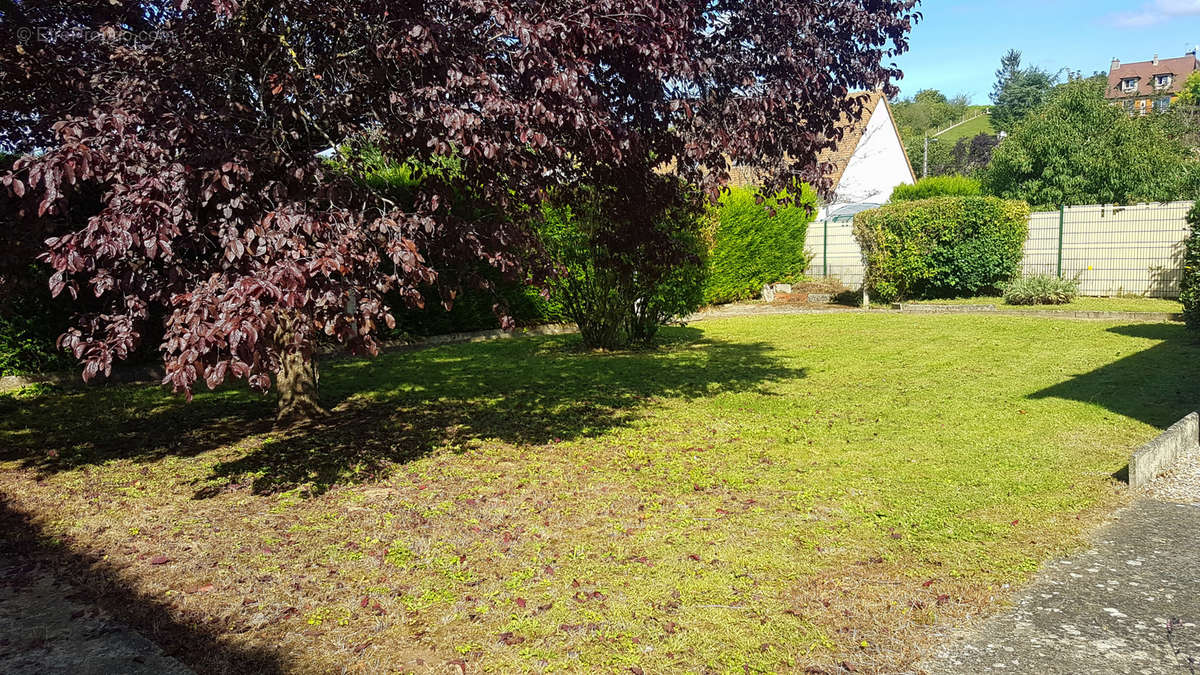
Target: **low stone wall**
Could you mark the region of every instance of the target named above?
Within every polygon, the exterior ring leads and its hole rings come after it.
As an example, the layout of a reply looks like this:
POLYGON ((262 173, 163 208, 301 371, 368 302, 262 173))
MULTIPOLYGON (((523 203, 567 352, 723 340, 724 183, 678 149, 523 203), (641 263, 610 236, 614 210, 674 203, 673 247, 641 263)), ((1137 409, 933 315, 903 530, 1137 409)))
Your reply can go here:
POLYGON ((1168 469, 1187 453, 1200 451, 1200 414, 1193 412, 1169 428, 1153 440, 1136 449, 1129 460, 1128 475, 1129 486, 1136 488, 1149 483, 1168 469))

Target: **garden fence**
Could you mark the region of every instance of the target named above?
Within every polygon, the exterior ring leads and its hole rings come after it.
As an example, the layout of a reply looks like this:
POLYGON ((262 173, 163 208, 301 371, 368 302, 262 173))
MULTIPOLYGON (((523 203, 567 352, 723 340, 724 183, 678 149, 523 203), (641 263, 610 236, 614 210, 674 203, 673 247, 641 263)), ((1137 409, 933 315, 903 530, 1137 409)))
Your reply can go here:
POLYGON ((1031 217, 1029 237, 1026 242, 1022 267, 1024 274, 1046 274, 1080 281, 1080 294, 1094 296, 1130 294, 1157 297, 1178 297, 1185 241, 1189 230, 1185 218, 1192 201, 1126 206, 1098 205, 1064 207, 1057 211, 1033 213, 1031 217))
MULTIPOLYGON (((1081 295, 1108 296, 1127 294, 1157 297, 1178 297, 1187 228, 1185 217, 1194 202, 1182 201, 1128 206, 1097 205, 1065 207, 1059 210, 1032 213, 1021 267, 1023 274, 1044 274, 1079 280, 1081 295)), ((806 250, 813 256, 806 273, 812 277, 835 277, 851 288, 860 288, 864 272, 861 251, 853 235, 852 219, 834 218, 811 223, 806 237, 806 250)))
POLYGON ((847 287, 856 289, 861 287, 864 275, 864 266, 860 247, 853 234, 853 217, 836 217, 815 221, 809 225, 806 236, 805 249, 812 257, 805 275, 812 277, 837 278, 847 287))

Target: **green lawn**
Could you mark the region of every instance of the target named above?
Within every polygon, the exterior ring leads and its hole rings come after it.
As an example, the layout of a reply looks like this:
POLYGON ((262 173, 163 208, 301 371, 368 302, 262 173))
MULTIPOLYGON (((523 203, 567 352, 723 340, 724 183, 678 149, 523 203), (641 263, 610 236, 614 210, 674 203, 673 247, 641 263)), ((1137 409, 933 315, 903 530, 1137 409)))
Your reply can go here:
POLYGON ((1182 313, 1182 304, 1176 300, 1133 296, 1109 297, 1078 297, 1070 303, 1059 305, 1045 305, 1025 306, 1005 304, 1002 297, 987 297, 962 298, 937 300, 920 300, 911 302, 930 304, 973 305, 992 305, 1001 310, 1089 311, 1136 312, 1171 313, 1182 313))
POLYGON ((8 531, 29 531, 110 609, 200 670, 269 671, 473 671, 709 671, 906 671, 950 625, 997 606, 1041 561, 1070 549, 1125 494, 1113 478, 1131 450, 1197 406, 1200 350, 1178 325, 1072 322, 1009 316, 883 314, 754 317, 707 321, 666 331, 667 344, 651 353, 581 354, 572 336, 458 345, 326 365, 321 386, 336 415, 325 423, 283 433, 270 430, 271 403, 236 390, 199 394, 191 405, 147 387, 116 387, 81 393, 32 392, 0 397, 0 493, 8 531))

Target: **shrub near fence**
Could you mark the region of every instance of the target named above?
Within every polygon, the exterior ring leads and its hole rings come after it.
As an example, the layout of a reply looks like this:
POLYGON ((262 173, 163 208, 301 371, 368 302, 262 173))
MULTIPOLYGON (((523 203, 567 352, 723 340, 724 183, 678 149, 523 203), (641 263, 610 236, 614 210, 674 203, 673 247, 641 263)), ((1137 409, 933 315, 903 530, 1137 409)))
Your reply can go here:
POLYGON ((864 284, 880 300, 969 296, 995 291, 1018 273, 1028 229, 1029 207, 1024 202, 1003 200, 992 197, 941 197, 931 199, 897 203, 857 214, 854 221, 855 236, 861 246, 866 265, 864 284))
POLYGON ((710 305, 754 298, 766 284, 795 282, 803 278, 809 259, 804 247, 807 229, 815 214, 815 194, 806 184, 793 205, 781 206, 773 199, 759 205, 752 190, 734 186, 722 198, 716 214, 710 256, 709 274, 705 284, 705 302, 710 305), (768 211, 775 208, 775 216, 768 211))

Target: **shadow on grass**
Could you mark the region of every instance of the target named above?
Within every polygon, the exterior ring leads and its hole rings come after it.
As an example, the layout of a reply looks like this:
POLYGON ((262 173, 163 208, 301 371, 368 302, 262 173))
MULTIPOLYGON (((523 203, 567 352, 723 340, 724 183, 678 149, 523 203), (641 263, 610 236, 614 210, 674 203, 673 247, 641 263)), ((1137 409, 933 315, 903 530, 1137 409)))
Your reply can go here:
POLYGON ((199 394, 190 405, 163 388, 135 385, 117 385, 88 390, 49 394, 30 398, 11 396, 0 397, 0 461, 18 460, 24 468, 33 468, 45 474, 122 459, 151 462, 170 456, 190 457, 235 443, 249 436, 270 431, 273 421, 274 404, 267 398, 231 388, 212 393, 199 394))
POLYGON ((1200 342, 1180 324, 1146 323, 1112 327, 1108 331, 1119 335, 1161 341, 1155 345, 1092 371, 1034 393, 1031 398, 1061 398, 1099 405, 1113 412, 1164 430, 1187 414, 1200 408, 1200 342))
MULTIPOLYGON (((19 616, 29 611, 39 617, 53 614, 57 603, 71 603, 66 612, 81 602, 97 606, 131 626, 160 647, 162 651, 201 673, 282 673, 292 670, 282 655, 259 649, 228 644, 217 637, 223 628, 198 616, 194 621, 183 621, 158 598, 132 590, 118 569, 97 554, 73 549, 67 544, 47 539, 30 517, 12 506, 0 494, 0 583, 19 586, 49 574, 60 592, 49 597, 36 597, 36 609, 8 607, 8 612, 19 616), (71 579, 71 585, 61 583, 62 579, 71 579)), ((60 653, 72 654, 71 646, 59 645, 60 653)), ((68 640, 72 638, 54 634, 50 640, 68 640)), ((88 672, 87 663, 79 663, 80 672, 88 672)), ((19 650, 23 645, 8 645, 8 650, 19 650)), ((41 645, 30 645, 31 653, 41 649, 41 645)), ((22 594, 10 595, 9 603, 22 594)), ((38 654, 30 653, 35 662, 38 654)))
POLYGON ((724 392, 763 391, 773 381, 803 377, 805 371, 780 363, 767 343, 709 340, 696 327, 664 330, 663 346, 649 351, 600 354, 579 352, 576 337, 498 341, 388 354, 372 360, 337 361, 323 367, 322 395, 335 412, 330 418, 280 432, 271 430, 273 407, 270 400, 233 390, 201 395, 190 405, 150 388, 128 388, 36 399, 21 414, 0 422, 0 439, 10 446, 0 456, 47 473, 114 459, 152 461, 168 456, 192 456, 249 439, 239 456, 216 464, 195 497, 208 498, 229 489, 251 489, 260 495, 303 486, 316 495, 337 484, 371 480, 397 463, 408 462, 438 448, 459 449, 484 439, 532 445, 597 435, 635 420, 658 398, 701 398, 724 392))

